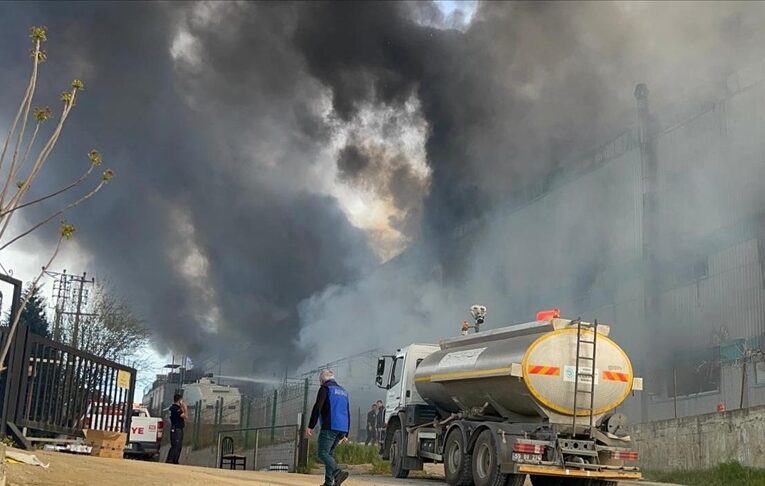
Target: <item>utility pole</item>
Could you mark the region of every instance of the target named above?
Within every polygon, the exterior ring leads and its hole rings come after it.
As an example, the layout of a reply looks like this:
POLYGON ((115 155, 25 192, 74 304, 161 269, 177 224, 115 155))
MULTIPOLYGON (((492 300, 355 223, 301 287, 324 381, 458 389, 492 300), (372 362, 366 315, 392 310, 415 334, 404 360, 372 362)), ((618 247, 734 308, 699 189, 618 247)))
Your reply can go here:
POLYGON ((72 347, 77 348, 78 346, 80 326, 80 317, 82 308, 83 296, 83 289, 87 273, 83 271, 83 275, 79 282, 80 284, 78 293, 76 309, 74 319, 74 327, 72 335, 72 347))
POLYGON ((95 317, 95 313, 84 312, 90 302, 91 290, 85 286, 95 284, 95 278, 87 278, 87 271, 80 275, 68 274, 65 269, 63 272, 46 271, 46 274, 54 279, 53 298, 55 302, 54 315, 53 340, 63 342, 69 340, 69 344, 76 348, 80 345, 81 337, 82 318, 95 317))

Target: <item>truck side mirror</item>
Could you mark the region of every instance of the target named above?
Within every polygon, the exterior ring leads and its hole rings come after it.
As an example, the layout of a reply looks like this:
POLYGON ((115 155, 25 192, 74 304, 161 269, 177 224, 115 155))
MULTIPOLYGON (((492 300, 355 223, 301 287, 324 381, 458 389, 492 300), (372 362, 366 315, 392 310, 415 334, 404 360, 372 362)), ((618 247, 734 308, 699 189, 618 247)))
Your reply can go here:
POLYGON ((376 377, 375 381, 376 385, 380 388, 387 388, 383 384, 383 377, 385 370, 385 357, 379 357, 377 364, 376 377))

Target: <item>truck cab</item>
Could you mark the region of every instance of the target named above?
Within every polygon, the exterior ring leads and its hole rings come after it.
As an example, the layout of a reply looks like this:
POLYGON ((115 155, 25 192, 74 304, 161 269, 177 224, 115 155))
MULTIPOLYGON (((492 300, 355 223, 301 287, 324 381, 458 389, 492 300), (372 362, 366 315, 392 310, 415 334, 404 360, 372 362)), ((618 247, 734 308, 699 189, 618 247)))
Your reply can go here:
POLYGON ((391 417, 395 417, 399 411, 404 410, 409 405, 427 405, 415 388, 415 371, 420 362, 426 357, 439 349, 439 345, 429 344, 412 344, 398 350, 395 355, 382 356, 378 361, 377 374, 377 385, 387 390, 385 405, 385 420, 387 425, 391 417))

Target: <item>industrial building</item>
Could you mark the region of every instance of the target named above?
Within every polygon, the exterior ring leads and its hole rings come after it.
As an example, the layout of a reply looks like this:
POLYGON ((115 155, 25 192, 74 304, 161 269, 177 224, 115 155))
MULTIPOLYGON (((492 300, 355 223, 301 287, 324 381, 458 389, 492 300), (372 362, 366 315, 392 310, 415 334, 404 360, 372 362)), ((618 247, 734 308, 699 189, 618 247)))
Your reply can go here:
POLYGON ((636 375, 644 378, 646 392, 631 397, 622 407, 634 421, 644 422, 765 404, 765 365, 762 354, 765 325, 765 88, 765 61, 729 76, 713 98, 700 105, 679 103, 669 107, 651 107, 649 86, 638 85, 634 92, 636 124, 590 153, 560 164, 560 169, 530 187, 512 193, 505 205, 455 229, 449 254, 436 260, 422 256, 428 252, 415 246, 381 268, 372 278, 384 280, 418 266, 416 274, 440 282, 465 281, 464 288, 490 305, 489 328, 532 319, 537 310, 559 306, 565 315, 612 324, 612 335, 631 355, 636 375))

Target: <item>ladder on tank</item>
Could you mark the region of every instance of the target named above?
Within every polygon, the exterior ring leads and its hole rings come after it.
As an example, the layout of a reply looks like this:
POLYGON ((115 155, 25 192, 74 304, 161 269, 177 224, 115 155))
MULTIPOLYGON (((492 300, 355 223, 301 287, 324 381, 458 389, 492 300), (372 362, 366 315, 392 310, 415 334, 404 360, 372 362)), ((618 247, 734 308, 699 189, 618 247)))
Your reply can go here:
POLYGON ((575 381, 573 407, 573 433, 576 434, 578 412, 586 411, 589 417, 588 435, 592 438, 593 432, 593 417, 595 384, 596 378, 595 362, 597 347, 597 319, 592 325, 581 322, 581 317, 577 321, 576 361, 574 383, 575 381), (588 396, 589 407, 579 406, 579 402, 578 398, 580 394, 588 396), (584 389, 580 389, 580 377, 589 378, 589 387, 584 389), (592 331, 592 339, 584 339, 589 333, 583 334, 583 329, 592 331), (591 346, 592 351, 591 356, 587 356, 584 351, 586 346, 591 346), (582 369, 589 369, 589 372, 582 369))

